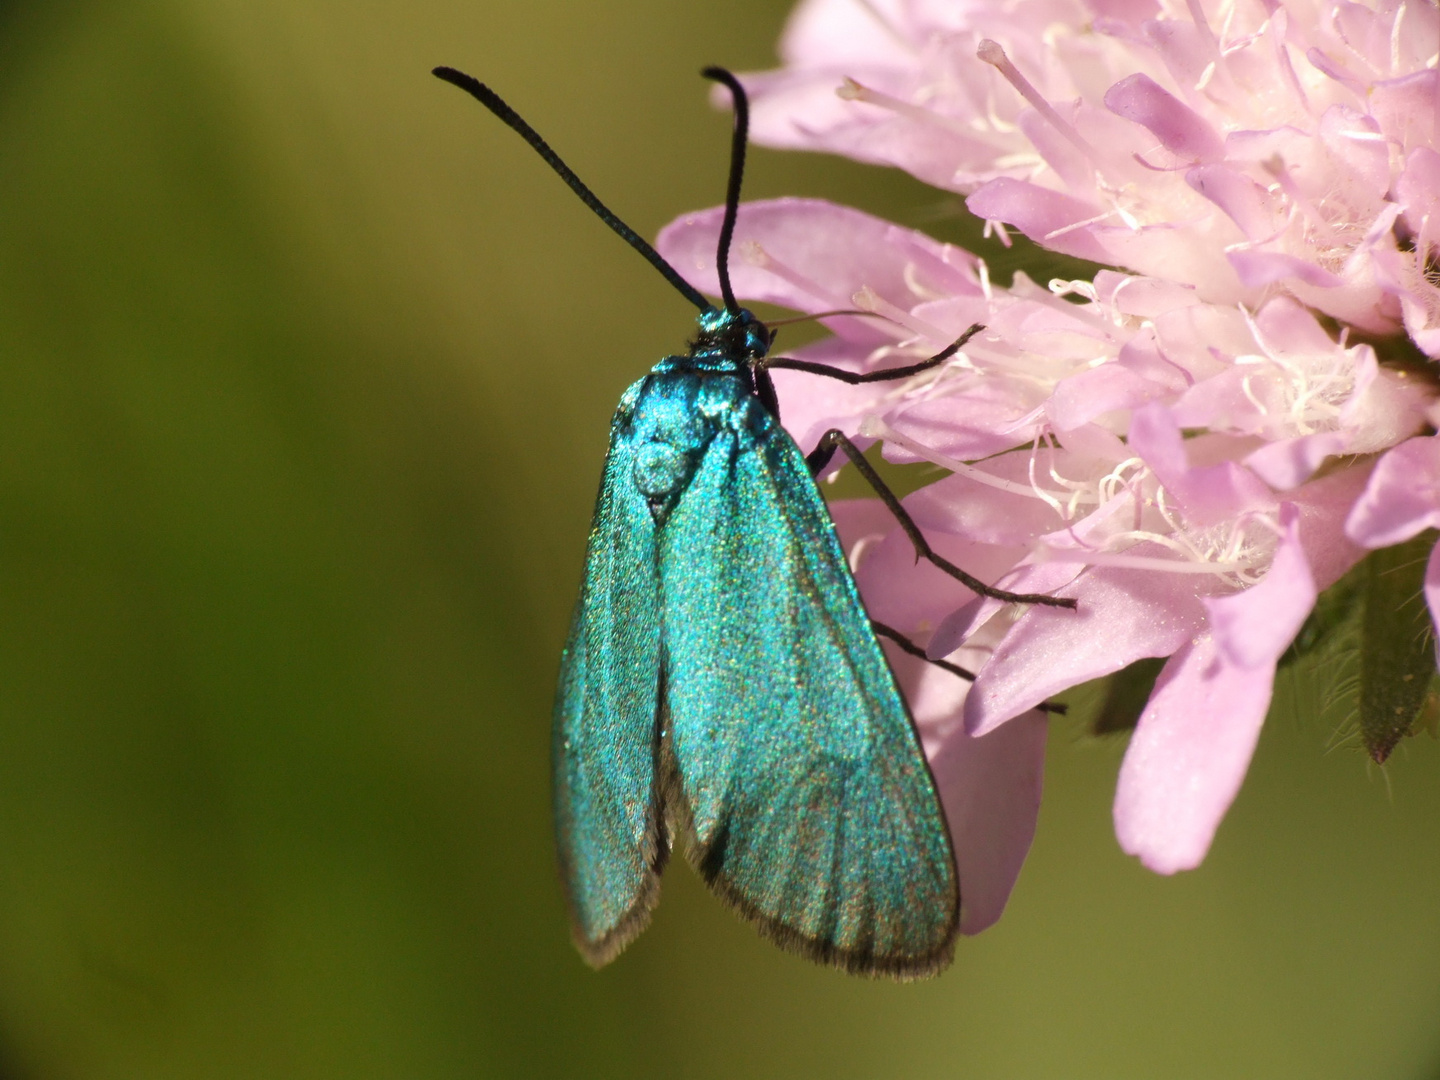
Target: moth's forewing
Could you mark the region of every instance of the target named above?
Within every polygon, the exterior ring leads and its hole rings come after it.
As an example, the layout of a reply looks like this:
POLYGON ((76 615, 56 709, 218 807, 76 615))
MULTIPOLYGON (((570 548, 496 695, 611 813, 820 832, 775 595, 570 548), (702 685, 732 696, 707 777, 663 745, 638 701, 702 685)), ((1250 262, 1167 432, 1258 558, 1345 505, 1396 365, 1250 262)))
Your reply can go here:
POLYGON ((780 944, 812 959, 862 973, 917 978, 948 965, 958 925, 959 897, 953 853, 942 807, 909 714, 870 624, 823 501, 793 440, 737 382, 736 394, 659 539, 666 696, 674 757, 693 834, 690 856, 711 887, 780 944))
POLYGON ((658 896, 659 876, 668 854, 657 774, 657 713, 661 641, 655 523, 633 481, 634 440, 629 421, 637 393, 632 387, 617 412, 589 538, 583 585, 563 658, 554 719, 554 806, 561 871, 567 891, 576 945, 593 966, 607 963, 644 928, 658 896))

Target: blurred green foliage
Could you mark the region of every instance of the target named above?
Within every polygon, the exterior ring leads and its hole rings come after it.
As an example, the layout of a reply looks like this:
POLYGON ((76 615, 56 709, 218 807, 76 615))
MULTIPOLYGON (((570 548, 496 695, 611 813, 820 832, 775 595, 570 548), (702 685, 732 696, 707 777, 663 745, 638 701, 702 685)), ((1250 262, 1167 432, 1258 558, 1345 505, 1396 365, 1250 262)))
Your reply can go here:
MULTIPOLYGON (((1428 737, 1404 742, 1382 774, 1351 748, 1326 753, 1331 729, 1312 685, 1288 669, 1252 773, 1204 868, 1170 880, 1147 874, 1115 849, 1108 809, 1124 738, 1084 735, 1099 696, 1057 725, 1040 835, 1007 917, 934 982, 903 986, 857 981, 780 954, 723 911, 677 864, 654 927, 603 974, 588 971, 569 947, 548 829, 548 706, 612 408, 623 386, 687 336, 691 312, 476 105, 427 75, 437 62, 471 69, 499 87, 642 234, 722 195, 728 118, 708 108, 699 66, 767 67, 786 6, 772 0, 400 4, 395 0, 13 0, 0 4, 0 1076, 16 1080, 535 1077, 1424 1077, 1440 1063, 1439 758, 1428 737)), ((954 239, 975 235, 943 197, 904 177, 823 157, 756 152, 750 195, 823 194, 954 239)))

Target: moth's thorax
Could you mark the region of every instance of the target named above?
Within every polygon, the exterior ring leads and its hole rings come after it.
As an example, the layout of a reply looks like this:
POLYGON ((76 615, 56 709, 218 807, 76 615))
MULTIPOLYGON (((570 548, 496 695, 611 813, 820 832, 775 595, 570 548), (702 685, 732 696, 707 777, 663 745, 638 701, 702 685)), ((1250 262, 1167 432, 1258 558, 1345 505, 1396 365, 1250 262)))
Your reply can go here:
POLYGON ((698 331, 686 355, 665 357, 653 370, 657 374, 688 371, 722 374, 745 373, 748 377, 754 362, 766 356, 771 340, 770 330, 748 310, 740 309, 732 313, 724 309, 710 308, 697 318, 698 331))
POLYGON ((751 446, 775 421, 755 396, 748 371, 666 370, 657 369, 631 386, 623 397, 615 419, 618 444, 627 448, 632 456, 632 477, 638 491, 647 501, 656 524, 662 526, 688 485, 699 462, 717 436, 725 432, 740 437, 733 441, 737 448, 751 446))

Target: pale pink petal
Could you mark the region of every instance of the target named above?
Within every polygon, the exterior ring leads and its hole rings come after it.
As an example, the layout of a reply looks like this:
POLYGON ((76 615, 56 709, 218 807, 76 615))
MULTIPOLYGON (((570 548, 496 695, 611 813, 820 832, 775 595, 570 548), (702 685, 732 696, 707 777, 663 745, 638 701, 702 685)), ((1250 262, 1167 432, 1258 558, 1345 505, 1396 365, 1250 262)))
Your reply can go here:
POLYGON ((1299 510, 1299 537, 1317 586, 1321 591, 1340 579, 1364 554, 1364 550, 1347 536, 1344 526, 1347 516, 1364 489, 1371 474, 1371 464, 1367 462, 1341 469, 1287 493, 1286 499, 1299 510))
POLYGON ((1254 322, 1266 346, 1278 356, 1300 356, 1311 353, 1335 352, 1338 348, 1316 318, 1314 314, 1290 298, 1281 296, 1268 301, 1255 315, 1254 322))
POLYGON ((1399 145, 1409 148, 1434 145, 1438 103, 1440 99, 1440 71, 1430 68, 1395 79, 1377 83, 1370 95, 1370 110, 1384 132, 1399 145))
POLYGON ((1334 105, 1323 113, 1319 127, 1320 138, 1333 166, 1332 175, 1326 179, 1326 194, 1343 200, 1353 207, 1367 206, 1372 214, 1386 197, 1392 181, 1389 168, 1390 153, 1374 118, 1359 110, 1343 105, 1334 105))
POLYGON ((1112 432, 1096 424, 1087 424, 1066 431, 1061 441, 1065 449, 1080 458, 1105 463, 1111 467, 1129 458, 1128 447, 1112 432))
MULTIPOLYGON (((870 616, 900 631, 922 637, 956 608, 969 602, 973 595, 967 587, 926 560, 917 560, 911 540, 896 526, 883 537, 860 550, 856 579, 870 616)), ((1023 549, 982 547, 960 537, 937 533, 927 538, 935 552, 983 580, 999 578, 1024 554, 1023 549)))
POLYGON ((1403 206, 1407 223, 1418 239, 1429 244, 1440 238, 1440 153, 1429 147, 1419 147, 1406 160, 1406 166, 1396 182, 1396 193, 1403 206))
POLYGON ((1063 433, 1080 426, 1107 412, 1133 409, 1167 394, 1167 387, 1145 378, 1122 364, 1112 363, 1082 371, 1060 382, 1046 405, 1045 410, 1057 431, 1063 433))
MULTIPOLYGON (((905 507, 923 531, 962 536, 974 543, 1025 548, 1038 538, 1059 528, 1064 523, 1051 505, 1020 490, 1003 490, 961 473, 947 477, 917 491, 904 500, 905 507)), ((987 474, 1017 481, 1014 488, 1021 488, 1029 453, 1017 453, 987 462, 987 474)))
POLYGON ((1181 428, 1239 431, 1251 434, 1264 432, 1268 425, 1268 416, 1258 408, 1248 390, 1255 373, 1252 367, 1229 366, 1215 375, 1197 382, 1170 405, 1170 413, 1176 425, 1181 428))
MULTIPOLYGON (((928 646, 927 655, 933 658, 943 658, 962 646, 1008 606, 1005 602, 987 597, 976 597, 950 613, 937 626, 928 646)), ((1024 564, 1010 574, 996 576, 991 583, 1016 592, 1030 592, 1047 595, 1059 595, 1080 576, 1083 566, 1058 562, 1048 562, 1037 565, 1024 564)))
POLYGON ((1162 386, 1172 394, 1182 394, 1195 383, 1194 375, 1160 350, 1156 326, 1151 324, 1141 327, 1138 333, 1122 346, 1117 359, 1119 364, 1150 382, 1162 386))
POLYGON ((1138 73, 1118 81, 1104 95, 1105 106, 1118 115, 1146 127, 1172 153, 1198 161, 1208 161, 1219 157, 1223 150, 1222 140, 1210 124, 1143 73, 1138 73))
POLYGON ((1186 174, 1186 180, 1194 190, 1218 206, 1235 224, 1249 241, 1255 242, 1263 240, 1275 234, 1282 224, 1273 196, 1258 183, 1234 167, 1219 162, 1191 168, 1186 174))
POLYGON ((1363 494, 1356 503, 1345 525, 1345 533, 1357 543, 1369 548, 1388 547, 1408 540, 1426 528, 1440 527, 1440 435, 1411 439, 1387 453, 1377 465, 1363 494))
POLYGON ((959 729, 945 742, 931 762, 952 833, 961 884, 961 932, 976 935, 1000 919, 1033 839, 1042 794, 1045 747, 1049 724, 1044 714, 1030 712, 983 737, 974 737, 959 729))
POLYGON ((878 498, 830 499, 828 506, 843 547, 854 562, 854 550, 857 545, 872 543, 882 539, 897 526, 894 516, 878 498))
POLYGON ((1191 22, 1177 19, 1168 18, 1146 21, 1143 25, 1143 32, 1157 51, 1174 79, 1181 85, 1192 86, 1197 84, 1203 72, 1212 60, 1214 49, 1207 35, 1191 22))
MULTIPOLYGON (((884 397, 887 389, 883 382, 851 385, 833 378, 793 370, 775 369, 771 373, 779 401, 781 421, 801 449, 809 453, 827 429, 839 427, 868 446, 871 440, 859 440, 856 434, 856 419, 873 411, 884 397)), ((843 370, 860 371, 863 367, 856 355, 865 351, 840 338, 829 338, 790 353, 782 348, 776 351, 793 357, 843 370)))
POLYGON ((983 219, 1006 222, 1032 238, 1059 252, 1097 261, 1106 261, 1108 252, 1086 228, 1071 228, 1093 219, 1101 212, 1093 205, 1034 184, 1002 176, 986 184, 968 198, 966 204, 970 212, 983 219))
POLYGON ((1152 278, 1141 278, 1102 269, 1095 276, 1093 283, 1099 298, 1113 304, 1122 313, 1151 319, 1176 309, 1194 306, 1200 302, 1193 286, 1177 282, 1152 278))
POLYGON ((1263 483, 1236 462, 1228 461, 1209 467, 1191 468, 1179 426, 1166 408, 1156 402, 1135 412, 1130 428, 1131 444, 1193 521, 1203 524, 1227 520, 1247 511, 1264 510, 1274 505, 1274 500, 1263 483))
POLYGON ((1275 666, 1313 606, 1317 590, 1299 538, 1300 515, 1295 505, 1281 504, 1280 521, 1283 532, 1268 574, 1259 584, 1238 593, 1204 600, 1211 629, 1175 655, 1164 669, 1133 736, 1121 770, 1114 811, 1117 834, 1123 849, 1157 872, 1170 873, 1197 866, 1207 852, 1217 826, 1232 803, 1246 772, 1271 698, 1275 666))
POLYGON ((1299 538, 1299 510, 1294 504, 1284 503, 1280 509, 1279 520, 1283 533, 1266 576, 1257 584, 1240 592, 1204 600, 1212 632, 1219 650, 1230 663, 1247 668, 1274 667, 1280 656, 1289 645, 1313 606, 1317 595, 1316 585, 1299 538))
POLYGON ((1273 669, 1236 667, 1225 662, 1213 637, 1206 633, 1176 652, 1165 666, 1132 737, 1120 770, 1114 809, 1115 829, 1121 848, 1154 872, 1168 874, 1196 867, 1204 859, 1218 825, 1237 794, 1251 759, 1273 690, 1273 669))
POLYGON ((1345 284, 1342 278, 1302 258, 1285 253, 1248 249, 1229 252, 1227 256, 1242 283, 1248 288, 1255 289, 1292 279, 1323 289, 1337 288, 1345 284))
MULTIPOLYGON (((854 294, 864 286, 905 311, 934 295, 982 297, 975 273, 975 258, 967 252, 855 210, 816 199, 785 198, 744 204, 740 207, 730 261, 732 284, 738 297, 809 311, 855 307, 854 294)), ((715 253, 724 208, 715 208, 682 216, 662 229, 655 246, 694 286, 713 295, 718 293, 715 253)), ((825 321, 832 330, 854 340, 878 344, 895 340, 894 330, 872 319, 839 318, 825 321)))
MULTIPOLYGON (((1116 671, 1139 659, 1169 655, 1199 632, 1206 620, 1198 591, 1208 585, 1210 578, 1094 566, 1059 594, 1075 596, 1079 602, 1077 610, 1032 606, 1022 614, 982 670, 966 704, 966 729, 980 735, 1072 686, 1116 671)), ((1164 556, 1164 550, 1144 543, 1133 548, 1131 554, 1164 556)))
POLYGON ((1327 457, 1342 454, 1347 448, 1347 441, 1341 434, 1331 432, 1268 443, 1245 458, 1243 464, 1276 491, 1288 491, 1301 485, 1311 477, 1327 457))
MULTIPOLYGON (((915 56, 906 39, 927 31, 938 14, 911 0, 869 0, 862 5, 845 0, 802 0, 790 12, 778 46, 779 54, 788 65, 852 65, 857 62, 904 66, 914 64, 915 56)), ((960 11, 952 8, 945 26, 958 29, 960 11)))
MULTIPOLYGON (((966 394, 898 404, 890 415, 891 424, 919 442, 950 457, 966 460, 988 457, 1032 440, 1043 425, 1044 415, 1032 402, 1020 396, 1020 387, 999 379, 985 381, 966 394)), ((886 444, 885 459, 897 462, 912 462, 920 459, 900 446, 886 444)))

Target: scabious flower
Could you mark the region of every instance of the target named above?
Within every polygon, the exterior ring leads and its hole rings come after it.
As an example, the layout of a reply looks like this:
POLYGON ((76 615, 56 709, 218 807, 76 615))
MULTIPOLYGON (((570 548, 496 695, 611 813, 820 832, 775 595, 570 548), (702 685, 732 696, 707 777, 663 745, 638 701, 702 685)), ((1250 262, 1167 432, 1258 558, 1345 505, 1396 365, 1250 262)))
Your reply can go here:
MULTIPOLYGON (((1322 592, 1365 553, 1440 523, 1440 441, 1429 435, 1432 383, 1384 362, 1376 347, 1440 356, 1440 299, 1434 271, 1440 234, 1436 5, 1421 0, 1324 6, 1290 0, 1154 2, 1150 0, 805 0, 790 20, 779 71, 747 76, 756 140, 898 166, 937 186, 959 192, 1004 240, 1012 228, 1051 250, 1109 265, 1086 280, 994 284, 975 255, 852 210, 799 198, 745 205, 734 240, 735 293, 811 313, 847 308, 872 313, 826 317, 832 336, 793 355, 863 372, 935 354, 976 321, 987 327, 944 365, 902 382, 851 386, 798 371, 775 371, 783 423, 806 449, 830 426, 882 444, 889 460, 931 462, 950 474, 906 498, 906 507, 944 556, 1003 588, 1077 598, 1077 611, 997 604, 914 559, 905 536, 869 503, 836 505, 836 518, 872 614, 927 641, 929 653, 979 670, 972 687, 939 670, 900 663, 955 835, 970 933, 998 919, 1034 831, 1046 726, 1034 707, 1073 686, 1148 658, 1167 658, 1121 767, 1114 814, 1120 845, 1159 873, 1197 866, 1243 779, 1269 704, 1276 666, 1322 592)), ((663 232, 659 249, 696 284, 711 289, 719 210, 685 216, 663 232)), ((1426 580, 1432 611, 1440 612, 1440 555, 1426 580)))

